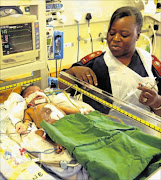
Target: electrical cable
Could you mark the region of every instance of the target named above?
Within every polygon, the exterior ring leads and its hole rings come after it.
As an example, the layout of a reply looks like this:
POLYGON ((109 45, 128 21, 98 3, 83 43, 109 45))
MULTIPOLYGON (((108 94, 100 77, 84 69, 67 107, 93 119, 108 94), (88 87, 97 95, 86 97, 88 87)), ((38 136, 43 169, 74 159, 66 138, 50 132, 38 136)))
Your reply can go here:
POLYGON ((150 53, 152 56, 152 44, 149 37, 145 35, 142 33, 140 35, 147 39, 149 43, 150 49, 150 53))
POLYGON ((148 20, 151 28, 153 32, 154 39, 153 43, 154 41, 154 44, 152 54, 155 54, 156 48, 156 34, 154 29, 150 21, 148 20))
MULTIPOLYGON (((48 161, 50 160, 45 161, 40 158, 41 153, 39 153, 39 157, 40 161, 39 159, 40 165, 43 164, 52 166, 61 167, 63 169, 67 169, 67 167, 75 167, 79 165, 79 163, 71 164, 66 161, 61 160, 63 161, 54 161, 52 160, 48 161)), ((31 153, 30 154, 27 150, 28 155, 33 159, 37 158, 31 153)))
POLYGON ((119 118, 118 117, 105 114, 104 115, 110 118, 116 119, 117 120, 122 124, 124 124, 124 122, 119 118))
MULTIPOLYGON (((54 90, 49 94, 48 95, 48 96, 53 94, 55 92, 59 92, 64 93, 64 94, 69 102, 75 107, 79 110, 80 110, 80 107, 73 103, 70 99, 66 92, 67 89, 71 87, 67 87, 66 89, 62 90, 63 89, 54 90)), ((74 96, 76 96, 77 91, 76 91, 74 96)), ((75 84, 76 86, 78 85, 76 84, 75 84)))
POLYGON ((47 63, 47 67, 50 77, 52 77, 51 74, 48 64, 47 63))
POLYGON ((90 31, 90 21, 92 18, 91 13, 87 13, 86 18, 86 19, 88 22, 88 32, 90 37, 91 43, 91 50, 93 54, 93 42, 92 37, 90 31))
POLYGON ((91 44, 91 50, 93 53, 93 41, 90 31, 90 21, 88 21, 88 32, 90 36, 91 44))
POLYGON ((60 74, 62 62, 62 59, 60 59, 59 72, 60 74))
POLYGON ((17 14, 21 14, 22 16, 23 13, 21 9, 17 6, 0 6, 0 17, 11 16, 9 15, 17 14))
MULTIPOLYGON (((6 133, 0 132, 0 134, 6 135, 15 134, 20 134, 20 133, 18 132, 8 133, 7 131, 6 133)), ((26 133, 25 134, 21 134, 21 135, 29 134, 31 131, 32 130, 27 130, 20 132, 22 133, 26 133)))
POLYGON ((77 53, 77 63, 79 60, 79 48, 80 44, 79 46, 80 41, 80 37, 79 28, 79 21, 77 21, 77 40, 78 44, 77 53))
POLYGON ((27 150, 28 153, 37 153, 50 154, 56 151, 58 149, 56 148, 50 148, 52 149, 47 149, 43 151, 31 151, 27 150))
POLYGON ((58 59, 54 59, 56 60, 56 79, 58 76, 58 72, 57 67, 58 69, 57 65, 58 67, 57 63, 58 59))

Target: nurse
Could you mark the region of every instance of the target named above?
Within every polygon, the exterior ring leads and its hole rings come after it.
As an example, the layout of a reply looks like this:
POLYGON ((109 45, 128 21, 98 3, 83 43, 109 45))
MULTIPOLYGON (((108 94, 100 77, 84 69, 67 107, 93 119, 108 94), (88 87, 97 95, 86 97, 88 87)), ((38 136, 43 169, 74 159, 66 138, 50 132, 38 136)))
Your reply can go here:
MULTIPOLYGON (((98 57, 91 60, 87 62, 79 62, 72 65, 69 69, 64 71, 68 73, 99 88, 112 94, 116 97, 136 105, 146 110, 150 111, 154 111, 157 115, 161 115, 161 97, 158 93, 159 91, 161 92, 158 88, 160 83, 158 85, 156 82, 155 73, 152 69, 152 58, 150 54, 144 50, 136 47, 136 42, 139 38, 143 22, 142 16, 139 10, 134 7, 126 6, 118 9, 114 12, 112 16, 109 24, 109 28, 107 34, 107 42, 108 46, 105 52, 98 57)), ((85 96, 84 95, 83 100, 101 112, 108 114, 109 113, 109 109, 85 96)), ((65 85, 60 83, 60 88, 65 88, 65 85)))

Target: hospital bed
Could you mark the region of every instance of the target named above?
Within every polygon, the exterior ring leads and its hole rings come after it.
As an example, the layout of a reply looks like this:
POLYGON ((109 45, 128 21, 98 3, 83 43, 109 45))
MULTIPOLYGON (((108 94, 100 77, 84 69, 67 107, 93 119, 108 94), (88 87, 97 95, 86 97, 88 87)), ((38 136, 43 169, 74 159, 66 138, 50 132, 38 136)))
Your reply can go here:
MULTIPOLYGON (((56 147, 43 140, 42 138, 33 135, 31 132, 29 136, 24 137, 27 143, 23 144, 24 150, 18 142, 19 135, 13 133, 12 129, 14 129, 10 121, 4 108, 3 107, 3 103, 1 103, 1 107, 0 111, 1 115, 1 148, 0 153, 1 161, 1 179, 24 179, 28 176, 28 179, 92 179, 102 179, 100 178, 95 178, 95 175, 93 176, 92 170, 89 170, 90 168, 86 163, 78 158, 81 154, 77 155, 74 151, 70 151, 71 144, 69 143, 66 147, 67 149, 61 154, 55 154, 54 150, 56 147), (38 153, 35 157, 34 151, 38 151, 38 149, 32 149, 30 143, 30 139, 36 138, 34 143, 38 148, 42 148, 42 151, 45 152, 45 148, 49 150, 49 152, 43 153, 38 153), (44 161, 51 158, 52 155, 53 161, 44 161), (25 152, 25 148, 31 151, 25 152), (42 141, 42 146, 38 142, 42 141), (45 143, 45 147, 43 147, 45 143)), ((59 81, 74 89, 78 93, 86 95, 90 98, 107 107, 111 110, 111 114, 104 116, 110 119, 104 119, 104 121, 113 122, 112 126, 117 125, 122 129, 130 129, 134 127, 135 130, 141 129, 140 136, 145 136, 154 141, 160 143, 161 133, 161 118, 152 113, 149 113, 143 110, 128 103, 122 101, 104 92, 65 73, 65 75, 69 80, 67 81, 59 77, 59 81), (70 80, 73 80, 75 83, 71 85, 70 80), (117 103, 110 103, 115 102, 117 103)), ((57 133, 56 132, 60 130, 62 120, 58 126, 56 130, 54 125, 55 131, 56 136, 52 137, 55 139, 59 139, 58 142, 62 142, 63 146, 66 141, 62 141, 61 137, 66 135, 57 133)), ((155 172, 146 175, 146 179, 151 179, 154 175, 160 173, 160 169, 157 167, 155 172)), ((43 121, 43 126, 46 131, 50 137, 50 133, 48 130, 47 124, 43 121)), ((80 114, 80 122, 85 116, 80 114)), ((99 174, 100 168, 96 167, 98 170, 96 174, 99 174)), ((78 131, 80 128, 82 124, 78 124, 78 131)), ((105 179, 110 178, 110 174, 109 177, 101 177, 105 179)), ((66 131, 69 135, 69 133, 72 130, 66 131)), ((98 112, 94 115, 96 116, 100 113, 98 112)), ((68 140, 71 139, 67 135, 68 140)), ((82 156, 87 155, 82 153, 82 155, 82 156)), ((130 172, 130 169, 125 170, 130 172)), ((127 156, 123 158, 128 159, 127 156)), ((140 177, 137 175, 136 179, 140 177)), ((91 117, 89 114, 89 120, 91 117)), ((74 128, 77 128, 75 125, 74 128)), ((120 153, 118 150, 118 154, 120 153)), ((115 179, 119 179, 118 177, 115 179)), ((78 97, 79 95, 75 96, 78 97)))

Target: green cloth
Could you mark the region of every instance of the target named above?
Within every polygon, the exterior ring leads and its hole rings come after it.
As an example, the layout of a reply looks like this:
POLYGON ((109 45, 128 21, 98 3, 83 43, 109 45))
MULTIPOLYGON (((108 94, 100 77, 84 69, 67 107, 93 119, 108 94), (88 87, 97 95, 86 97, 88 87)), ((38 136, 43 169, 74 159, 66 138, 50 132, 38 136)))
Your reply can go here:
MULTIPOLYGON (((93 179, 103 180, 129 180, 134 179, 138 177, 143 177, 140 174, 148 165, 154 161, 154 163, 161 158, 161 139, 144 133, 138 128, 114 122, 108 117, 102 114, 97 111, 93 111, 87 115, 83 115, 79 113, 65 116, 58 121, 52 125, 44 121, 41 122, 41 125, 45 130, 51 139, 61 145, 65 147, 74 158, 87 169, 88 172, 93 179)), ((153 171, 158 167, 154 166, 153 171)), ((145 175, 148 175, 147 171, 145 175)))

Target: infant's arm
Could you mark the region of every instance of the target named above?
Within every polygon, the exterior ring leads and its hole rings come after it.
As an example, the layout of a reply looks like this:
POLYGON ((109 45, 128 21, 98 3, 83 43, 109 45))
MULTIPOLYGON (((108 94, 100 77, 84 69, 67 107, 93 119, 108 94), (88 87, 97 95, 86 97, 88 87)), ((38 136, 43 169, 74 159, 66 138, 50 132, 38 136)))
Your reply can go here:
POLYGON ((22 133, 26 133, 25 132, 28 128, 30 120, 32 123, 32 120, 29 114, 28 113, 28 109, 27 109, 24 114, 24 124, 23 122, 19 122, 15 125, 16 131, 16 132, 24 134, 22 133))
POLYGON ((71 108, 70 106, 70 108, 58 105, 54 103, 51 103, 54 105, 59 109, 63 111, 64 112, 66 113, 64 114, 73 114, 80 113, 80 110, 76 108, 71 108))
POLYGON ((28 125, 31 121, 32 123, 32 117, 33 113, 32 115, 33 111, 31 108, 29 108, 25 110, 24 117, 24 124, 28 125))

